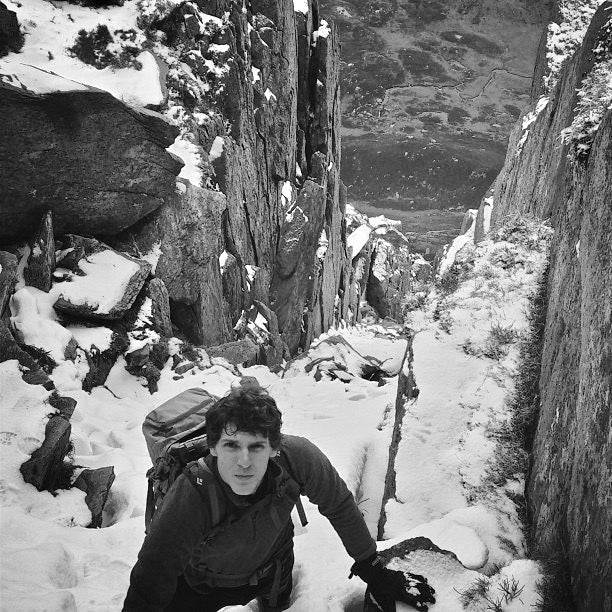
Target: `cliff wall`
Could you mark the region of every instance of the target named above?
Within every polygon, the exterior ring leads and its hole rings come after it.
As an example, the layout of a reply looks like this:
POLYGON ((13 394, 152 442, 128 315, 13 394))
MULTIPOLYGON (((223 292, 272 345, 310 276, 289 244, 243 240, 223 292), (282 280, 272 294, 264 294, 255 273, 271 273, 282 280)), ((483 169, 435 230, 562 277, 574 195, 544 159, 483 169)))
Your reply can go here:
MULTIPOLYGON (((16 16, 26 35, 24 48, 0 61, 0 102, 9 132, 0 145, 1 163, 11 170, 0 180, 0 210, 7 221, 0 234, 5 250, 32 236, 44 212, 51 209, 57 237, 69 233, 93 235, 134 256, 156 256, 155 274, 168 288, 172 322, 190 341, 208 346, 232 341, 239 316, 258 300, 277 314, 279 332, 293 354, 343 315, 347 316, 351 268, 346 246, 343 189, 340 179, 340 114, 338 80, 339 45, 335 29, 320 18, 318 0, 308 0, 298 12, 292 0, 255 0, 245 4, 222 0, 173 3, 141 0, 126 5, 124 12, 110 4, 99 9, 42 3, 18 7, 16 16), (148 69, 159 82, 160 97, 145 104, 131 85, 125 96, 112 95, 89 83, 105 70, 112 79, 129 68, 141 80, 148 69), (101 20, 97 29, 78 31, 73 46, 56 51, 37 57, 32 27, 71 28, 80 15, 86 24, 101 20), (131 14, 136 27, 112 20, 131 14)), ((16 15, 2 6, 3 14, 16 15)))
MULTIPOLYGON (((541 406, 535 436, 527 492, 534 546, 542 554, 568 554, 575 604, 580 611, 612 610, 612 445, 612 207, 612 114, 609 110, 609 80, 612 45, 610 14, 612 2, 604 2, 594 15, 580 47, 568 58, 550 91, 544 86, 533 87, 535 98, 529 110, 518 123, 511 138, 506 163, 494 185, 493 222, 499 224, 504 217, 527 213, 550 219, 555 231, 551 250, 547 310, 540 381, 541 406)), ((541 64, 535 70, 539 79, 547 72, 541 64)))

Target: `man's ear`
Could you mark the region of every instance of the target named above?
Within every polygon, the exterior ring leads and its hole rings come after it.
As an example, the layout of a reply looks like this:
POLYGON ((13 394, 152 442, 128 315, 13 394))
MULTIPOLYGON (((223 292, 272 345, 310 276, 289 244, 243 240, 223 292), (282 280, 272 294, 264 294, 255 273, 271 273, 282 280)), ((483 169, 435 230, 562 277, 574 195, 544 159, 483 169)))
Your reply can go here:
POLYGON ((211 455, 217 457, 218 455, 216 449, 216 447, 211 447, 210 450, 211 455))

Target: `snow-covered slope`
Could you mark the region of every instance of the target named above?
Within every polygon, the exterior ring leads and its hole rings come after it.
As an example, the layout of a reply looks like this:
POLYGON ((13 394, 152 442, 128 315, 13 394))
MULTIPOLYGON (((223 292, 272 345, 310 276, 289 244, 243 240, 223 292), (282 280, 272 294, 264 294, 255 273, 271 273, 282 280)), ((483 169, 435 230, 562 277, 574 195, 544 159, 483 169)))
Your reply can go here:
MULTIPOLYGON (((515 510, 507 494, 520 495, 523 485, 510 474, 507 485, 499 491, 486 474, 495 461, 495 428, 505 419, 504 394, 510 387, 516 360, 516 338, 526 329, 524 306, 543 266, 545 242, 537 232, 528 250, 525 235, 459 251, 463 267, 455 293, 434 292, 423 310, 412 313, 416 334, 414 370, 421 393, 417 402, 408 406, 395 467, 398 485, 395 500, 388 503, 384 546, 422 534, 458 556, 466 568, 421 555, 408 558, 402 566, 428 574, 439 598, 431 610, 446 612, 463 610, 463 594, 478 576, 494 572, 496 563, 507 565, 502 574, 484 580, 487 597, 500 599, 503 612, 526 610, 535 600, 534 583, 539 571, 533 562, 512 561, 524 555, 524 544, 515 510), (503 575, 515 577, 523 589, 519 597, 503 602, 503 575), (513 329, 504 342, 492 339, 495 325, 513 329)), ((2 392, 2 610, 46 610, 120 610, 130 572, 144 535, 145 472, 150 464, 140 426, 147 412, 183 389, 200 385, 215 394, 224 394, 237 375, 220 361, 177 378, 168 366, 163 370, 158 393, 152 394, 118 362, 105 385, 88 393, 74 389, 70 393, 78 402, 72 421, 75 464, 85 467, 115 466, 116 478, 105 510, 102 530, 85 529, 90 519, 81 491, 38 492, 21 479, 18 467, 40 443, 46 415, 51 409, 44 401, 49 392, 22 382, 16 361, 0 364, 2 392)), ((241 371, 257 377, 277 400, 283 412, 286 432, 307 436, 324 450, 352 489, 374 535, 378 523, 394 419, 397 378, 389 378, 384 386, 356 377, 347 383, 323 377, 319 382, 297 364, 284 377, 258 365, 241 371)), ((297 612, 358 610, 365 587, 359 580, 347 580, 350 561, 328 522, 307 503, 308 527, 296 526, 296 559, 293 610, 297 612)), ((340 334, 360 353, 399 365, 407 346, 400 330, 371 324, 329 333, 340 334)), ((333 344, 316 343, 312 350, 334 354, 333 344)), ((485 600, 474 595, 470 610, 482 610, 485 600)))

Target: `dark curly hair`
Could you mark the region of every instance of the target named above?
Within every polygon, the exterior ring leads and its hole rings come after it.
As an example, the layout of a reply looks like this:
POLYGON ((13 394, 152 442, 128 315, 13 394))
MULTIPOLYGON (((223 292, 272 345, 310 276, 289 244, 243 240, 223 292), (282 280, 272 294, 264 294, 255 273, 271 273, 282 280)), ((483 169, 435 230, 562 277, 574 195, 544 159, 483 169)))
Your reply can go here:
POLYGON ((256 380, 246 377, 240 380, 240 386, 232 389, 229 394, 218 400, 206 414, 206 421, 207 443, 210 448, 216 446, 224 430, 229 434, 238 431, 263 435, 268 439, 272 448, 276 449, 280 446, 281 436, 282 415, 276 404, 275 400, 269 395, 266 389, 262 388, 256 380))

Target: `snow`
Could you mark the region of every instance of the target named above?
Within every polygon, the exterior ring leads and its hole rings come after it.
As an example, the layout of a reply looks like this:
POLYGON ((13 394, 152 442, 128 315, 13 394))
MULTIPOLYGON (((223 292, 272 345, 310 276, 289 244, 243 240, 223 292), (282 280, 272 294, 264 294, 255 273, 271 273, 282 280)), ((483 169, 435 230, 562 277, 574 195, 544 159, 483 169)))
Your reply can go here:
MULTIPOLYGON (((448 271, 455 261, 457 253, 464 247, 473 242, 477 214, 471 214, 472 220, 471 225, 465 233, 456 237, 451 244, 444 247, 444 255, 440 262, 438 269, 438 276, 443 276, 448 271)), ((472 209, 467 212, 478 213, 472 209)))
POLYGON ((224 139, 220 136, 216 136, 213 142, 209 151, 209 161, 213 161, 221 157, 223 153, 224 149, 224 139))
POLYGON ((85 350, 89 351, 93 347, 102 352, 106 350, 110 347, 113 331, 105 327, 87 327, 83 325, 74 324, 67 327, 68 331, 72 334, 78 345, 85 350))
POLYGON ((520 156, 521 152, 530 132, 529 127, 534 123, 538 116, 547 105, 549 101, 549 97, 544 96, 539 98, 534 110, 528 113, 523 117, 522 126, 523 133, 516 147, 515 156, 516 157, 520 156))
POLYGON ((292 203, 293 187, 290 181, 284 181, 281 188, 281 201, 284 208, 288 208, 292 203))
MULTIPOLYGON (((48 294, 24 285, 22 272, 30 249, 22 252, 17 290, 11 300, 11 323, 19 339, 49 352, 58 364, 50 375, 59 391, 78 400, 71 422, 75 464, 88 469, 113 465, 116 476, 105 510, 102 529, 85 529, 91 518, 80 489, 43 493, 24 483, 18 468, 42 442, 48 415, 55 411, 48 402, 50 393, 40 386, 26 384, 16 361, 0 363, 1 406, 0 465, 2 605, 5 610, 63 611, 120 610, 143 536, 147 470, 151 462, 140 430, 145 414, 184 389, 199 385, 220 396, 237 380, 235 370, 222 360, 204 360, 205 366, 177 379, 168 362, 162 370, 157 393, 151 395, 141 380, 127 373, 125 357, 118 358, 104 385, 86 393, 80 387, 88 367, 83 350, 108 348, 113 333, 107 327, 62 326, 52 306, 60 294, 93 306, 100 312, 112 308, 133 268, 107 250, 80 264, 87 275, 54 285, 48 294), (74 362, 65 358, 66 347, 74 339, 80 348, 74 362)), ((413 367, 420 395, 407 406, 396 461, 396 497, 384 504, 387 517, 381 549, 409 537, 424 535, 462 561, 420 550, 397 562, 398 567, 426 575, 437 591, 438 604, 429 608, 433 612, 463 610, 460 593, 498 563, 506 565, 489 579, 489 596, 498 597, 504 578, 517 579, 523 588, 519 598, 502 604, 504 612, 530 609, 536 600, 535 583, 540 574, 536 563, 520 558, 526 551, 516 511, 504 492, 521 492, 524 486, 518 474, 504 489, 494 489, 486 479, 497 450, 489 431, 506 417, 504 399, 516 366, 516 345, 507 346, 507 353, 496 360, 478 353, 488 343, 493 321, 524 331, 527 296, 543 263, 543 253, 527 253, 514 244, 487 240, 477 247, 472 246, 474 226, 448 249, 441 271, 447 270, 465 248, 475 249, 475 269, 450 298, 434 293, 408 323, 415 332, 413 367), (490 263, 505 247, 522 263, 506 271, 490 263)), ((286 432, 308 437, 326 453, 355 494, 371 534, 377 533, 395 414, 397 376, 407 345, 402 328, 366 324, 332 330, 314 342, 311 350, 278 374, 261 365, 242 369, 242 374, 256 376, 280 405, 286 432), (354 374, 347 384, 324 376, 318 383, 305 364, 315 358, 333 358, 354 374), (389 375, 382 386, 356 375, 367 355, 380 359, 389 375), (328 343, 335 334, 343 337, 355 350, 328 343)), ((135 27, 139 10, 151 19, 168 13, 180 0, 125 2, 124 6, 93 9, 62 2, 8 0, 8 9, 16 11, 27 37, 24 51, 0 59, 1 80, 39 92, 99 87, 132 104, 158 104, 163 100, 156 47, 137 56, 142 68, 96 69, 67 54, 80 29, 91 30, 102 22, 111 30, 135 27)), ((362 581, 346 579, 351 562, 328 521, 306 500, 307 528, 296 522, 293 612, 358 610, 365 587, 362 581)), ((200 186, 202 151, 183 132, 168 150, 185 161, 180 177, 200 186)), ((362 250, 374 232, 392 226, 387 220, 365 218, 346 241, 354 256, 362 250)), ((147 329, 152 303, 145 299, 130 339, 130 351, 157 340, 147 329)), ((286 180, 279 189, 288 222, 296 215, 309 222, 301 207, 293 205, 294 187, 286 180)), ((201 29, 223 27, 223 21, 200 13, 201 29)), ((180 124, 185 109, 171 105, 167 114, 180 124)), ((322 20, 312 40, 330 35, 329 25, 322 20)), ((162 252, 158 243, 144 259, 156 264, 162 252)), ((295 11, 308 14, 308 0, 294 0, 295 11)), ((216 138, 208 154, 212 160, 223 151, 216 138)), ((206 59, 206 65, 218 75, 228 68, 206 59)), ((319 241, 320 255, 331 237, 324 230, 319 241)), ((259 268, 246 265, 249 282, 253 282, 259 268)), ((253 325, 265 331, 266 321, 259 315, 253 325)), ((233 612, 252 610, 252 606, 231 606, 233 612)), ((226 251, 218 259, 222 270, 227 263, 226 251)), ((172 340, 170 351, 176 353, 180 341, 172 340)), ((262 77, 254 67, 253 82, 262 77)), ((276 96, 267 88, 266 99, 276 96)))
POLYGON ((484 198, 482 203, 483 207, 483 234, 488 234, 491 228, 491 219, 494 199, 491 195, 490 197, 484 198))
POLYGON ((108 314, 123 296, 131 278, 140 270, 139 265, 116 252, 111 250, 104 250, 90 255, 85 259, 79 261, 79 268, 86 274, 82 276, 72 275, 70 282, 59 283, 59 297, 64 299, 75 305, 89 305, 96 314, 108 314))
POLYGON ((347 236, 347 250, 351 249, 351 257, 353 258, 357 256, 365 246, 369 240, 372 229, 369 225, 361 225, 347 236))
POLYGON ((319 37, 325 38, 329 37, 331 31, 328 22, 325 20, 321 20, 319 28, 313 32, 312 36, 313 42, 316 42, 319 37))
POLYGON ((309 7, 308 0, 293 0, 294 10, 295 12, 299 12, 303 14, 307 15, 309 11, 309 7))
POLYGON ((252 74, 252 82, 253 84, 259 81, 261 81, 261 71, 259 68, 253 67, 251 68, 252 74))
POLYGON ((268 102, 272 99, 276 102, 277 98, 275 94, 268 88, 267 88, 264 93, 264 96, 268 102))
MULTIPOLYGON (((161 246, 161 241, 156 241, 152 246, 150 252, 140 255, 140 258, 148 262, 151 266, 151 273, 155 274, 156 269, 159 262, 159 259, 163 253, 161 246)), ((176 184, 184 187, 183 183, 178 183, 176 184)))
MULTIPOLYGON (((72 4, 46 2, 45 0, 29 0, 25 3, 9 0, 8 8, 16 13, 25 35, 25 45, 19 54, 11 53, 0 60, 0 75, 11 75, 31 91, 42 93, 53 91, 82 90, 84 85, 108 91, 131 106, 159 105, 164 98, 161 86, 159 66, 155 57, 148 51, 141 52, 135 59, 133 67, 120 68, 108 67, 100 70, 83 62, 69 53, 68 49, 74 45, 80 30, 90 31, 101 25, 107 26, 112 36, 118 30, 138 29, 136 23, 138 8, 136 2, 126 2, 123 7, 110 7, 102 9, 92 9, 72 4)), ((120 46, 121 40, 115 35, 115 44, 120 46)), ((2 80, 6 82, 8 77, 2 76, 2 80)))
POLYGON ((201 186, 202 178, 202 171, 200 167, 201 161, 201 148, 191 142, 184 136, 179 134, 176 138, 173 144, 166 149, 169 153, 173 154, 179 158, 185 164, 179 173, 178 177, 186 180, 196 186, 201 186))
POLYGON ((64 360, 64 353, 73 335, 57 321, 58 317, 52 307, 57 299, 57 291, 44 292, 33 287, 25 287, 16 291, 11 298, 10 302, 11 318, 11 323, 19 340, 27 344, 32 345, 47 351, 54 360, 58 362, 64 360))
POLYGON ((599 6, 605 0, 582 0, 578 2, 560 2, 557 8, 558 14, 556 20, 548 25, 546 46, 547 72, 543 78, 545 89, 548 93, 553 89, 559 77, 561 70, 567 61, 581 44, 592 17, 599 6))

